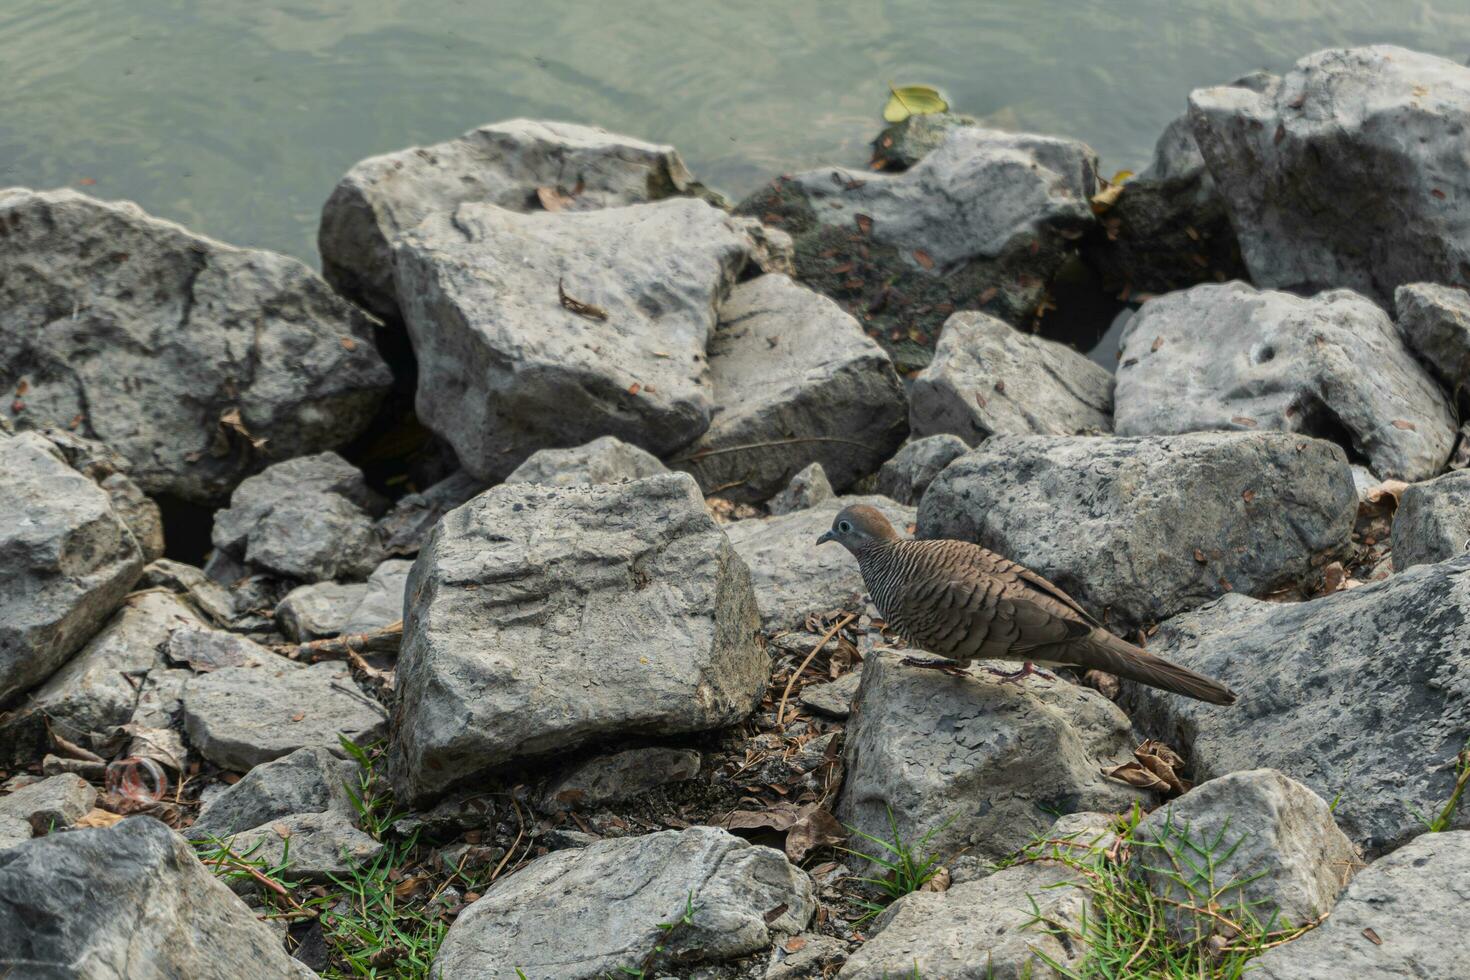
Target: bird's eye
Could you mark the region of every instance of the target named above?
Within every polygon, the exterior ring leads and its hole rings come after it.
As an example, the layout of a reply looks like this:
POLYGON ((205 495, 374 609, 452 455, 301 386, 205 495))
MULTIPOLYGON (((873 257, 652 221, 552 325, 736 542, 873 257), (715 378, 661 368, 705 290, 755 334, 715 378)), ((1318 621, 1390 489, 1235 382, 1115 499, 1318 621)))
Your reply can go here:
POLYGON ((853 530, 851 523, 845 520, 838 523, 838 531, 844 534, 849 533, 853 530))

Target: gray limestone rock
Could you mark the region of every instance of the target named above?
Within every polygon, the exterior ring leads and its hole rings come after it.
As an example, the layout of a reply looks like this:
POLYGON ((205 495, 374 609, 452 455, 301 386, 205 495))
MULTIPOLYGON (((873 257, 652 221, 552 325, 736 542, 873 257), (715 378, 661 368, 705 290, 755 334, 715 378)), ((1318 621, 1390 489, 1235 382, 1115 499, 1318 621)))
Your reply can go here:
POLYGON ((915 378, 910 392, 909 423, 915 438, 952 433, 972 446, 996 434, 1068 435, 1111 431, 1113 377, 1111 372, 1069 347, 1014 328, 987 314, 970 311, 955 314, 945 324, 931 364, 915 378))
POLYGON ((929 846, 944 862, 962 852, 993 860, 1011 854, 1053 823, 1057 814, 1086 810, 1118 811, 1148 799, 1141 791, 1101 775, 1100 768, 1126 760, 1133 743, 1129 720, 1120 709, 1093 691, 1058 679, 1028 678, 1019 685, 994 679, 981 663, 967 680, 901 663, 901 654, 886 651, 867 656, 848 725, 844 750, 846 777, 835 814, 847 825, 884 839, 892 837, 889 812, 905 840, 915 841, 932 831, 929 846))
POLYGON ((412 556, 416 554, 429 533, 445 514, 483 492, 489 485, 461 470, 422 491, 401 497, 377 523, 378 532, 388 554, 412 556))
POLYGON ((1360 861, 1356 849, 1337 826, 1326 801, 1306 787, 1271 768, 1231 773, 1205 782, 1147 816, 1134 830, 1130 866, 1154 894, 1167 899, 1162 911, 1169 929, 1180 942, 1198 942, 1226 928, 1217 918, 1184 910, 1180 905, 1214 906, 1235 922, 1272 930, 1302 925, 1329 912, 1360 861))
POLYGON ((380 564, 368 578, 365 592, 346 618, 341 631, 349 634, 364 633, 384 628, 403 619, 405 614, 405 593, 413 562, 401 559, 389 559, 380 564))
POLYGON ((1470 470, 1461 469, 1422 483, 1411 484, 1403 491, 1392 525, 1392 556, 1394 569, 1399 572, 1415 565, 1445 561, 1463 554, 1470 548, 1470 470))
MULTIPOLYGON (((0 707, 51 676, 102 626, 141 574, 144 562, 137 543, 103 489, 67 465, 54 445, 32 432, 14 436, 0 435, 0 707)), ((4 221, 4 197, 0 194, 0 221, 4 221)))
POLYGON ((734 219, 701 201, 682 199, 588 212, 521 214, 487 204, 465 204, 432 216, 397 241, 394 267, 419 370, 416 409, 420 421, 451 444, 466 470, 485 480, 501 480, 538 449, 580 445, 597 436, 613 435, 662 456, 688 445, 708 427, 714 403, 705 355, 717 307, 748 259, 751 243, 734 219))
POLYGON ((366 484, 360 471, 333 452, 282 461, 243 481, 232 495, 228 509, 217 512, 211 538, 216 548, 251 566, 285 577, 309 582, 339 578, 365 578, 384 557, 384 549, 374 526, 373 513, 381 510, 381 502, 366 484))
POLYGON ((287 594, 276 607, 275 616, 277 625, 288 638, 298 642, 305 642, 341 634, 348 618, 367 593, 368 586, 364 583, 340 583, 328 581, 299 586, 287 594))
POLYGON ((776 224, 795 238, 797 278, 841 303, 851 314, 865 313, 865 326, 892 351, 902 371, 924 366, 943 320, 956 309, 980 308, 1011 323, 1029 322, 1051 279, 1094 220, 1088 201, 1097 188, 1094 151, 1078 141, 962 126, 910 169, 896 175, 829 167, 781 178, 740 204, 736 210, 776 224))
POLYGON ((732 959, 765 949, 777 937, 801 932, 816 909, 812 883, 806 872, 789 864, 779 851, 750 844, 718 828, 698 827, 593 843, 583 848, 553 852, 496 883, 457 917, 435 959, 431 975, 439 979, 483 975, 508 963, 541 980, 594 980, 644 966, 643 959, 659 944, 668 946, 656 966, 683 970, 697 963, 732 959), (689 902, 694 908, 692 923, 666 935, 657 923, 679 921, 689 902))
MULTIPOLYGON (((1379 582, 1298 604, 1269 603, 1233 595, 1164 623, 1149 649, 1190 669, 1220 678, 1240 694, 1237 706, 1221 709, 1138 687, 1132 691, 1133 717, 1148 731, 1187 752, 1198 780, 1266 766, 1288 773, 1324 798, 1338 800, 1334 816, 1348 837, 1371 854, 1390 849, 1423 829, 1410 807, 1430 811, 1448 797, 1454 781, 1452 762, 1470 728, 1470 556, 1410 569, 1379 582)), ((1470 829, 1470 813, 1461 807, 1453 826, 1470 829)))
POLYGON ((1470 252, 1466 221, 1457 203, 1470 193, 1470 169, 1463 152, 1463 131, 1470 118, 1470 69, 1448 60, 1387 45, 1321 51, 1300 60, 1283 78, 1259 78, 1254 85, 1198 89, 1190 95, 1191 128, 1238 236, 1251 279, 1260 286, 1311 293, 1338 287, 1351 288, 1389 307, 1396 286, 1410 282, 1465 284, 1470 252))
POLYGON ((506 477, 504 483, 530 483, 563 487, 591 484, 615 483, 647 477, 669 472, 667 467, 647 451, 612 436, 603 436, 577 447, 538 450, 506 477))
POLYGON ((53 776, 25 786, 5 796, 0 796, 0 818, 10 817, 27 821, 35 835, 42 835, 68 828, 92 809, 97 796, 97 790, 78 775, 68 773, 53 776))
POLYGON ((908 506, 916 506, 935 477, 952 461, 968 452, 970 446, 957 435, 941 434, 919 438, 911 438, 892 459, 884 463, 877 476, 876 489, 878 493, 908 506))
POLYGON ((1415 283, 1399 286, 1393 295, 1397 326, 1407 345, 1447 391, 1458 400, 1470 378, 1470 296, 1463 287, 1452 287, 1429 283, 1415 283))
POLYGON ((995 437, 950 465, 933 481, 919 508, 919 537, 969 539, 1041 573, 1114 626, 1130 628, 1163 619, 1228 592, 1263 594, 1312 581, 1318 567, 1347 553, 1357 500, 1350 468, 1341 449, 1325 441, 1282 433, 1204 433, 1156 438, 995 437))
POLYGON ((857 693, 862 674, 861 666, 828 683, 803 685, 798 698, 802 704, 824 715, 839 719, 845 719, 849 717, 853 700, 857 693))
POLYGON ((432 534, 410 577, 387 767, 401 803, 429 798, 496 766, 622 734, 669 734, 715 728, 740 720, 756 706, 769 674, 769 659, 755 641, 757 614, 748 570, 706 510, 692 478, 671 473, 630 483, 562 488, 523 484, 498 486, 448 515, 432 534))
POLYGON ((84 977, 90 980, 185 977, 195 980, 236 980, 247 963, 250 976, 264 980, 310 980, 314 973, 286 953, 280 938, 201 864, 186 842, 153 817, 133 816, 107 829, 87 829, 31 840, 0 851, 0 971, 12 976, 44 978, 84 977))
POLYGON ((23 418, 102 441, 130 461, 129 475, 147 494, 167 493, 201 503, 219 502, 244 476, 269 462, 347 444, 368 424, 392 377, 373 345, 374 322, 338 296, 301 262, 278 254, 227 246, 146 214, 130 202, 103 202, 66 189, 41 193, 13 187, 0 193, 0 320, 0 388, 10 392, 25 382, 23 418))
POLYGON ((340 180, 323 208, 318 239, 324 275, 339 291, 386 319, 398 318, 398 301, 393 272, 392 246, 398 237, 434 213, 451 211, 462 202, 483 202, 519 212, 546 208, 537 192, 546 187, 555 206, 576 210, 628 205, 691 192, 699 188, 672 146, 653 144, 592 127, 560 122, 517 119, 476 128, 452 140, 425 147, 413 147, 361 160, 340 180))
POLYGON ((293 814, 334 812, 348 817, 354 810, 347 790, 358 792, 359 767, 355 761, 336 757, 326 747, 309 746, 256 766, 202 806, 195 822, 185 833, 189 838, 227 837, 293 814))
POLYGON ((174 629, 201 629, 204 625, 189 607, 172 594, 152 590, 128 598, 116 614, 71 660, 11 711, 0 714, 0 765, 21 765, 36 761, 52 747, 47 727, 69 741, 92 750, 100 750, 113 729, 128 724, 169 672, 160 651, 174 629))
POLYGON ((189 602, 216 625, 227 626, 235 616, 235 599, 228 590, 212 580, 199 568, 169 559, 158 559, 144 568, 140 586, 149 589, 160 588, 178 594, 187 596, 189 602))
POLYGON ((709 429, 672 462, 694 474, 705 492, 744 502, 763 501, 774 495, 808 464, 819 462, 837 491, 847 490, 858 478, 875 471, 901 443, 907 431, 905 393, 887 354, 835 302, 780 275, 765 275, 736 286, 720 310, 720 323, 709 344, 709 363, 716 407, 709 429))
POLYGON ((280 656, 276 665, 228 667, 191 677, 183 690, 184 727, 191 743, 203 756, 223 768, 242 771, 308 746, 335 749, 342 734, 361 745, 370 743, 383 734, 386 711, 358 689, 345 664, 329 661, 306 667, 280 656))
POLYGON ((1350 977, 1408 980, 1470 976, 1470 950, 1459 940, 1470 928, 1470 832, 1426 833, 1359 872, 1338 901, 1325 923, 1298 939, 1268 951, 1252 963, 1252 975, 1267 980, 1333 980, 1350 977))
POLYGON ((784 489, 768 501, 768 510, 774 517, 810 508, 833 498, 836 494, 820 463, 814 462, 796 474, 784 489))
POLYGON ((1442 471, 1455 441, 1457 423, 1443 391, 1409 351, 1394 324, 1382 310, 1360 295, 1340 290, 1305 298, 1237 283, 1201 286, 1149 300, 1124 329, 1115 396, 1115 424, 1118 435, 1160 435, 1203 430, 1282 430, 1333 439, 1381 476, 1410 480, 1426 479, 1442 471))

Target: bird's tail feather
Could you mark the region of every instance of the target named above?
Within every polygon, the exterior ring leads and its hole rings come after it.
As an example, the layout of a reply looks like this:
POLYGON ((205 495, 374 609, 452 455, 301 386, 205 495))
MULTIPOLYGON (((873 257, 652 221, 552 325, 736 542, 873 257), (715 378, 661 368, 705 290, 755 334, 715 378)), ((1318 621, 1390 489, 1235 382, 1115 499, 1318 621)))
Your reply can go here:
POLYGON ((1101 629, 1096 629, 1084 642, 1074 643, 1069 651, 1068 661, 1083 669, 1095 669, 1212 704, 1229 705, 1236 701, 1236 693, 1220 682, 1153 655, 1101 629))

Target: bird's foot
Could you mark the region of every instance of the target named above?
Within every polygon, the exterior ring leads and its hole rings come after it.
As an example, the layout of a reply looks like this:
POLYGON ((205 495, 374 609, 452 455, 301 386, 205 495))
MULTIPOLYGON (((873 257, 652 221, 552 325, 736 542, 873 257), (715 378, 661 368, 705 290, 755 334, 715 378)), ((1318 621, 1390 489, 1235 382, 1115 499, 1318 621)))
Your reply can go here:
POLYGON ((903 665, 941 671, 952 676, 964 678, 970 676, 966 668, 952 661, 937 659, 925 659, 910 657, 905 657, 900 661, 903 665))
POLYGON ((1055 675, 1050 674, 1038 668, 1030 661, 1024 661, 1022 669, 1012 672, 1008 672, 992 668, 986 668, 989 672, 1000 678, 1002 683, 1013 683, 1020 684, 1027 676, 1036 676, 1048 681, 1055 680, 1055 675))

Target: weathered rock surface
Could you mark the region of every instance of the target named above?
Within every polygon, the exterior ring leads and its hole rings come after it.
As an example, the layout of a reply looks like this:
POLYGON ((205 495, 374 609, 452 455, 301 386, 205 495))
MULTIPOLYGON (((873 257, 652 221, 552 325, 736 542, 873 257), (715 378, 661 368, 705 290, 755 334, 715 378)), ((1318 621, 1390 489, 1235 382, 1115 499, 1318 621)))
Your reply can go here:
POLYGON ((17 817, 5 817, 0 817, 0 851, 33 838, 32 826, 26 821, 17 817))
POLYGON ((881 927, 849 959, 838 975, 841 980, 882 980, 907 976, 943 977, 947 980, 1038 980, 1062 976, 1046 960, 1071 970, 1080 966, 1087 948, 1070 937, 1058 938, 1054 929, 1085 933, 1091 906, 1074 873, 1061 865, 1035 864, 1011 867, 978 880, 959 883, 943 892, 914 892, 896 901, 880 919, 881 927))
MULTIPOLYGON (((0 437, 0 706, 51 676, 104 623, 142 573, 143 557, 133 536, 113 507, 107 493, 92 481, 69 467, 53 445, 34 433, 0 437)), ((0 196, 0 220, 4 220, 4 198, 0 196)))
POLYGON ((667 467, 647 451, 611 436, 602 436, 582 446, 560 449, 540 449, 505 478, 504 483, 530 483, 563 487, 591 484, 615 483, 647 477, 669 472, 667 467))
POLYGON ((1298 939, 1268 951, 1252 963, 1252 974, 1267 980, 1337 980, 1344 977, 1399 979, 1470 976, 1470 951, 1459 939, 1470 927, 1470 832, 1426 833, 1359 872, 1322 925, 1298 939))
POLYGON ((346 816, 354 812, 347 787, 356 792, 359 770, 356 761, 335 757, 326 747, 314 746, 299 749, 284 756, 257 766, 203 805, 195 822, 186 833, 189 838, 227 837, 293 814, 334 812, 346 816))
POLYGON ((220 502, 242 477, 268 462, 346 444, 364 428, 392 379, 373 346, 373 322, 339 297, 301 262, 275 253, 234 248, 149 216, 129 202, 102 202, 68 190, 39 193, 17 188, 0 192, 0 311, 0 388, 12 392, 25 381, 24 418, 101 440, 131 462, 130 476, 148 493, 167 493, 198 502, 220 502))
POLYGON ((769 500, 767 506, 770 513, 777 516, 809 508, 833 498, 836 494, 820 463, 814 462, 796 474, 784 489, 769 500))
POLYGON ((223 768, 244 771, 307 746, 336 749, 343 734, 362 746, 380 737, 386 722, 384 709, 359 691, 344 663, 325 662, 306 667, 282 657, 273 657, 280 663, 258 666, 227 667, 191 677, 183 690, 184 727, 192 745, 206 758, 223 768))
MULTIPOLYGON (((1149 166, 1124 184, 1115 202, 1099 219, 1100 228, 1082 242, 1082 254, 1098 270, 1109 289, 1156 293, 1186 288, 1201 282, 1247 278, 1238 242, 1222 200, 1193 136, 1187 113, 1173 120, 1159 137, 1149 166)), ((1253 75, 1235 84, 1248 86, 1260 80, 1253 75)))
POLYGON ((830 682, 819 684, 806 685, 800 690, 799 699, 802 704, 824 715, 835 718, 842 719, 849 717, 853 700, 856 695, 861 679, 861 667, 830 682))
MULTIPOLYGON (((1470 620, 1470 556, 1439 564, 1415 567, 1379 582, 1300 604, 1266 603, 1235 595, 1164 623, 1149 649, 1189 668, 1221 679, 1239 693, 1239 704, 1226 710, 1139 688, 1134 691, 1136 721, 1187 752, 1200 780, 1265 766, 1287 772, 1326 799, 1339 798, 1334 817, 1351 839, 1372 854, 1395 846, 1422 829, 1410 806, 1427 811, 1447 800, 1454 781, 1452 762, 1470 728, 1470 641, 1463 625, 1470 620)), ((1470 829, 1470 814, 1460 809, 1454 827, 1470 829)))
POLYGON ((1030 434, 1063 435, 1111 431, 1113 374, 1067 346, 1015 329, 992 315, 961 311, 946 321, 931 364, 914 379, 910 394, 909 423, 915 438, 952 433, 973 446, 995 434, 1030 434))
POLYGON ((159 588, 188 597, 189 601, 210 620, 217 625, 226 626, 236 617, 235 598, 229 591, 208 577, 202 569, 169 559, 159 559, 145 567, 139 586, 148 589, 159 588))
POLYGON ((1272 768, 1231 773, 1205 782, 1146 817, 1133 832, 1132 871, 1143 879, 1154 894, 1167 899, 1162 912, 1170 931, 1182 942, 1199 941, 1227 927, 1214 917, 1189 912, 1180 907, 1218 903, 1220 912, 1236 923, 1280 930, 1302 925, 1327 913, 1352 876, 1359 859, 1354 847, 1335 823, 1327 803, 1308 788, 1272 768))
POLYGON ((465 204, 433 216, 397 241, 395 265, 399 292, 419 367, 416 409, 421 422, 450 442, 466 470, 485 480, 502 479, 538 449, 580 445, 597 436, 613 435, 662 457, 688 444, 708 428, 713 402, 704 350, 715 324, 715 310, 749 256, 750 241, 732 217, 698 200, 679 199, 582 213, 520 214, 489 205, 465 204))
POLYGON ((736 286, 721 308, 719 325, 709 345, 710 373, 717 407, 708 430, 674 462, 694 475, 705 492, 754 503, 772 497, 803 467, 818 461, 839 493, 881 465, 901 443, 907 431, 905 393, 888 356, 837 303, 780 275, 765 275, 736 286))
POLYGON ((202 980, 236 980, 247 963, 250 975, 265 980, 302 980, 315 974, 286 953, 279 938, 197 860, 188 844, 152 817, 134 816, 108 829, 88 829, 36 839, 0 851, 0 969, 19 977, 84 977, 99 980, 133 980, 140 977, 186 977, 202 980))
POLYGON ((542 809, 551 812, 585 808, 628 799, 666 784, 692 779, 699 773, 701 758, 698 752, 688 749, 650 747, 630 750, 590 759, 558 777, 547 787, 542 799, 542 809))
POLYGON ((159 651, 175 628, 203 629, 199 618, 174 595, 148 591, 129 598, 109 622, 70 661, 12 710, 0 715, 0 764, 19 765, 33 762, 51 749, 47 726, 67 740, 93 751, 100 750, 113 729, 132 721, 143 696, 158 686, 169 671, 159 651))
POLYGON ((372 511, 381 510, 381 503, 367 486, 360 471, 333 452, 328 452, 281 462, 242 482, 231 497, 229 508, 217 512, 211 538, 215 547, 252 566, 278 575, 308 581, 366 577, 384 557, 384 550, 374 527, 372 511))
POLYGON ((68 465, 92 479, 109 494, 114 511, 133 534, 147 562, 158 560, 163 555, 165 546, 161 513, 159 508, 127 474, 133 466, 122 455, 103 443, 84 438, 69 430, 43 426, 37 431, 58 450, 68 465))
POLYGON ((1411 480, 1427 479, 1441 471, 1454 445, 1457 423, 1442 390, 1409 352, 1393 323, 1381 309, 1357 294, 1341 290, 1306 298, 1235 283, 1204 285, 1149 300, 1124 330, 1115 396, 1115 424, 1118 435, 1158 435, 1204 430, 1277 429, 1332 439, 1369 463, 1379 476, 1411 480))
POLYGON ((727 960, 764 949, 775 937, 800 932, 816 910, 811 881, 805 872, 789 864, 781 852, 744 842, 722 829, 699 827, 594 843, 584 848, 552 852, 493 885, 458 917, 435 958, 432 975, 441 978, 475 976, 508 963, 541 980, 598 980, 623 968, 638 969, 655 945, 668 945, 660 966, 727 960), (691 900, 695 909, 691 924, 666 935, 656 924, 678 920, 691 900))
POLYGON ((873 141, 873 162, 883 164, 883 169, 902 171, 913 166, 943 143, 954 129, 981 126, 980 121, 971 116, 949 112, 910 115, 903 121, 885 127, 873 141))
POLYGON ((1318 567, 1347 551, 1357 498, 1346 458, 1337 446, 1304 436, 1266 433, 1219 433, 1132 439, 996 437, 951 464, 933 481, 919 508, 919 537, 968 539, 1024 564, 1050 579, 1099 616, 1106 612, 1115 626, 1131 627, 1163 619, 1231 591, 1256 595, 1309 582, 1318 567))
POLYGON ((91 809, 97 797, 97 790, 76 774, 60 774, 23 787, 0 798, 0 819, 9 817, 26 821, 37 836, 68 828, 91 809))
POLYGON ((892 350, 901 368, 922 367, 943 320, 957 308, 980 308, 1011 323, 1028 323, 1049 282, 1078 239, 1095 222, 1088 202, 1097 185, 1094 151, 1077 141, 962 126, 950 133, 943 143, 908 170, 895 176, 829 167, 779 179, 738 206, 736 212, 754 215, 791 233, 795 239, 797 278, 843 303, 849 312, 870 311, 869 328, 892 350))
POLYGON ((404 496, 378 521, 377 528, 388 555, 415 555, 429 533, 445 514, 476 496, 488 488, 486 483, 461 470, 434 484, 424 491, 404 496))
POLYGON ((410 577, 388 764, 397 796, 403 802, 429 797, 488 769, 528 756, 570 749, 593 739, 633 732, 668 734, 713 728, 739 721, 755 707, 769 674, 769 659, 756 643, 757 613, 748 570, 707 512, 691 477, 672 473, 625 484, 556 488, 521 483, 497 487, 448 515, 431 536, 410 577))
POLYGON ((367 581, 365 593, 346 618, 342 631, 350 634, 368 632, 386 627, 403 619, 405 612, 405 593, 413 562, 401 559, 389 559, 378 566, 367 581))
POLYGON ((1447 60, 1389 45, 1321 51, 1302 59, 1282 79, 1263 78, 1254 88, 1229 86, 1196 90, 1189 96, 1192 131, 1239 236, 1243 258, 1258 286, 1312 293, 1341 286, 1353 289, 1389 307, 1396 287, 1407 282, 1465 283, 1470 260, 1470 235, 1457 203, 1470 193, 1470 172, 1463 155, 1463 131, 1470 118, 1470 69, 1447 60))
POLYGON ((1392 553, 1394 569, 1401 571, 1415 565, 1441 562, 1464 554, 1470 547, 1470 470, 1458 470, 1422 483, 1411 484, 1402 494, 1392 525, 1392 553))
POLYGON ((1470 379, 1470 298, 1465 289, 1428 283, 1400 285, 1394 294, 1394 306, 1399 330, 1405 342, 1430 372, 1457 401, 1465 394, 1463 390, 1470 379))
POLYGON ((784 629, 800 624, 808 613, 825 611, 853 604, 866 590, 856 562, 842 548, 815 547, 816 538, 830 527, 833 519, 841 507, 858 502, 877 507, 898 529, 906 528, 914 522, 914 510, 882 497, 846 496, 782 516, 742 520, 724 526, 730 542, 749 569, 763 626, 784 629))
POLYGON ((340 583, 327 581, 298 586, 286 595, 277 606, 275 612, 276 623, 287 637, 298 642, 305 642, 341 634, 348 618, 367 593, 367 583, 340 583))
POLYGON ((879 837, 891 837, 889 811, 906 841, 934 831, 929 847, 946 859, 962 851, 993 860, 1012 853, 1054 822, 1057 814, 1083 810, 1119 811, 1148 798, 1139 790, 1102 776, 1099 768, 1125 760, 1132 745, 1129 721, 1120 709, 1092 690, 1057 680, 1027 678, 1023 684, 1003 683, 976 666, 970 679, 959 679, 928 669, 900 664, 901 655, 886 651, 867 657, 846 733, 844 759, 847 773, 836 814, 846 824, 879 837))
POLYGON ((968 452, 970 446, 957 435, 942 434, 913 439, 904 445, 895 456, 884 464, 877 475, 876 488, 878 493, 905 505, 916 506, 933 479, 952 461, 968 452))
POLYGON ((455 139, 425 147, 413 147, 360 161, 341 179, 323 208, 318 240, 325 276, 339 291, 381 316, 396 320, 399 306, 394 285, 392 247, 398 237, 432 214, 449 211, 462 202, 483 202, 519 212, 546 208, 537 193, 542 188, 557 192, 550 198, 563 208, 578 210, 629 205, 698 190, 678 153, 670 146, 653 144, 591 127, 567 123, 518 119, 480 127, 455 139))

